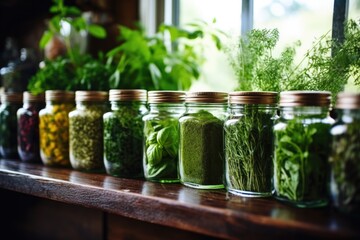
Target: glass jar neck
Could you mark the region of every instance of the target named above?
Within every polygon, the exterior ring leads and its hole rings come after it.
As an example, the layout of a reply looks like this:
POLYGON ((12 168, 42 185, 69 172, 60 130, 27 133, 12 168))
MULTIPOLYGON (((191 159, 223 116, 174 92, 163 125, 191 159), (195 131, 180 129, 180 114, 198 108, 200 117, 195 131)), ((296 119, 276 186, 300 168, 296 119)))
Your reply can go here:
POLYGON ((142 101, 111 101, 111 109, 113 110, 117 110, 121 108, 122 107, 128 107, 139 108, 146 107, 146 102, 142 101))
POLYGON ((237 113, 241 113, 245 111, 273 111, 277 110, 276 105, 263 104, 230 104, 229 107, 229 112, 232 113, 236 114, 237 113))
POLYGON ((336 109, 336 111, 338 115, 338 119, 342 119, 345 122, 351 122, 355 119, 356 120, 360 120, 360 109, 336 109))
POLYGON ((306 118, 310 117, 323 118, 329 116, 329 107, 323 106, 295 106, 291 107, 280 107, 280 116, 286 119, 300 118, 304 117, 306 118))
POLYGON ((200 110, 215 111, 223 111, 225 112, 227 108, 227 103, 187 103, 185 104, 187 113, 190 113, 197 112, 200 110))
POLYGON ((175 113, 182 113, 185 109, 185 105, 182 103, 150 103, 149 105, 150 113, 158 113, 162 112, 175 113))
POLYGON ((108 101, 76 101, 76 108, 79 109, 85 109, 89 107, 103 107, 107 106, 108 101))

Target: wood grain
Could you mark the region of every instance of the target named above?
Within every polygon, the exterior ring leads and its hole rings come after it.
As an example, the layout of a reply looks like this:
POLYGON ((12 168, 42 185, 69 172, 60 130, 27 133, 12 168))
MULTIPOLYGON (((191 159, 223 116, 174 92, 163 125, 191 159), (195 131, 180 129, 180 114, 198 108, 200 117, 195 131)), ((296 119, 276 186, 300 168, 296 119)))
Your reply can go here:
POLYGON ((116 215, 215 237, 232 239, 245 238, 323 238, 329 239, 360 238, 360 230, 357 226, 356 221, 348 216, 344 216, 329 208, 313 209, 297 209, 278 202, 270 198, 266 199, 247 198, 231 195, 222 190, 198 190, 185 187, 179 184, 160 184, 137 180, 117 178, 101 174, 90 174, 67 169, 50 168, 39 165, 7 160, 0 160, 0 187, 2 188, 64 203, 97 209, 116 215))

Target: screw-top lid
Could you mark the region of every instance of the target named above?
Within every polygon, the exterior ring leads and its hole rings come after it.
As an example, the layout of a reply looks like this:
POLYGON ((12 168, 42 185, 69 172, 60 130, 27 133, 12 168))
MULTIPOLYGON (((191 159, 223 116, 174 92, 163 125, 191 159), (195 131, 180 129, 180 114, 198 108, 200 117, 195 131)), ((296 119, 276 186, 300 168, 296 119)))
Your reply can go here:
POLYGON ((277 92, 261 91, 255 92, 257 91, 239 91, 237 92, 233 92, 229 93, 229 103, 232 104, 276 104, 277 100, 277 92))
POLYGON ((280 101, 279 105, 283 107, 300 106, 330 106, 331 98, 331 93, 326 91, 286 91, 280 93, 280 101))
POLYGON ((148 102, 151 103, 183 103, 185 99, 185 94, 187 94, 183 91, 149 91, 148 94, 148 102))
POLYGON ((147 99, 147 92, 146 90, 138 89, 111 89, 109 92, 109 100, 112 101, 140 101, 145 102, 147 99))
POLYGON ((227 103, 228 95, 227 93, 223 92, 188 92, 186 96, 186 98, 185 102, 188 103, 227 103))
POLYGON ((46 101, 55 101, 70 102, 74 102, 75 98, 75 93, 71 91, 53 90, 48 90, 46 91, 45 92, 45 97, 46 101))
POLYGON ((36 94, 31 94, 30 92, 26 91, 24 92, 23 93, 23 101, 26 102, 44 102, 45 100, 45 94, 41 93, 41 94, 34 95, 36 94))
POLYGON ((108 92, 102 91, 76 91, 75 94, 75 100, 78 101, 89 101, 91 102, 104 101, 108 100, 108 92))
POLYGON ((339 109, 360 109, 360 93, 346 93, 342 92, 344 93, 339 93, 337 97, 336 108, 339 109))
POLYGON ((1 102, 11 102, 18 103, 16 102, 22 103, 23 99, 23 94, 21 93, 12 93, 4 92, 6 93, 2 93, 1 98, 1 102))

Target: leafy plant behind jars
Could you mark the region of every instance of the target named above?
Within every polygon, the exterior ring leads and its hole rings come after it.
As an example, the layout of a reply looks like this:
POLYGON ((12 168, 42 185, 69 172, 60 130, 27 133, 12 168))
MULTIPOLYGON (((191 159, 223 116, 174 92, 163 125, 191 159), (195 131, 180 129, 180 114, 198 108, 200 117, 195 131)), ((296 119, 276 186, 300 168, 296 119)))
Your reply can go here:
POLYGON ((298 90, 322 90, 331 91, 334 100, 339 92, 343 90, 349 79, 354 79, 355 85, 360 86, 360 53, 359 49, 360 35, 360 23, 350 19, 346 24, 345 29, 345 41, 341 44, 330 37, 330 32, 321 36, 319 40, 313 44, 312 48, 307 51, 303 59, 300 63, 296 64, 294 60, 296 52, 296 47, 300 45, 300 42, 296 42, 293 46, 288 46, 277 57, 273 53, 279 38, 279 33, 277 29, 270 30, 266 29, 254 29, 245 37, 240 39, 235 47, 229 47, 227 51, 229 55, 230 63, 236 73, 238 81, 238 85, 237 90, 273 91, 298 90))
POLYGON ((120 34, 119 39, 123 42, 107 54, 111 62, 116 65, 116 70, 113 76, 112 83, 114 87, 120 86, 123 88, 141 88, 149 90, 185 90, 189 89, 193 81, 199 78, 201 69, 201 65, 205 60, 203 55, 204 47, 204 40, 209 37, 216 46, 219 51, 222 48, 221 39, 225 34, 204 22, 201 21, 189 24, 185 30, 178 27, 166 25, 161 25, 154 36, 146 36, 144 29, 140 26, 135 30, 122 26, 120 28, 120 34))

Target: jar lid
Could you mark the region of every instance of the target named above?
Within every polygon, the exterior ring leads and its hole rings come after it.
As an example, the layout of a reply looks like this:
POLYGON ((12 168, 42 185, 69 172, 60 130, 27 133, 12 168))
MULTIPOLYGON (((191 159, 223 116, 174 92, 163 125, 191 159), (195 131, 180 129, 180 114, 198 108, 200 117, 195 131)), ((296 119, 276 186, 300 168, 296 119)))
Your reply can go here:
POLYGON ((102 91, 76 91, 75 94, 75 100, 78 101, 91 101, 89 102, 96 101, 94 102, 100 101, 104 101, 108 100, 108 92, 102 91))
POLYGON ((16 102, 22 103, 23 99, 23 93, 10 93, 6 92, 1 94, 1 102, 11 102, 18 103, 16 102))
POLYGON ((186 98, 185 102, 188 103, 226 103, 228 98, 228 94, 224 92, 188 92, 186 96, 186 98))
POLYGON ((283 107, 300 106, 330 106, 331 100, 331 93, 327 91, 285 91, 280 93, 280 101, 279 105, 283 107))
POLYGON ((182 103, 184 102, 186 93, 183 91, 149 91, 148 94, 148 102, 151 103, 182 103))
POLYGON ((23 93, 23 101, 26 102, 44 102, 45 100, 45 94, 41 93, 42 94, 31 94, 30 92, 26 91, 24 92, 23 93))
POLYGON ((343 93, 339 93, 337 97, 336 108, 339 109, 360 109, 360 93, 347 93, 341 92, 343 93))
POLYGON ((70 102, 74 102, 75 98, 75 93, 71 91, 55 90, 48 90, 46 91, 45 92, 45 97, 47 101, 57 101, 70 102))
POLYGON ((109 100, 112 101, 141 101, 145 102, 147 99, 147 92, 146 90, 138 89, 111 89, 109 92, 109 100))
POLYGON ((238 92, 233 92, 229 93, 229 103, 242 104, 276 104, 277 100, 277 92, 263 91, 236 91, 238 92))

